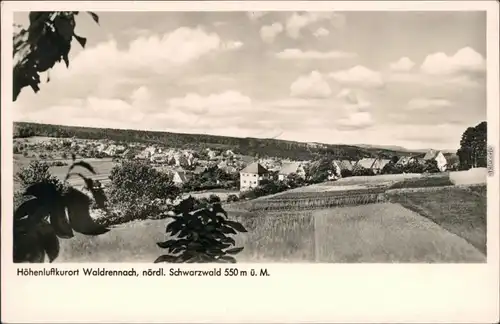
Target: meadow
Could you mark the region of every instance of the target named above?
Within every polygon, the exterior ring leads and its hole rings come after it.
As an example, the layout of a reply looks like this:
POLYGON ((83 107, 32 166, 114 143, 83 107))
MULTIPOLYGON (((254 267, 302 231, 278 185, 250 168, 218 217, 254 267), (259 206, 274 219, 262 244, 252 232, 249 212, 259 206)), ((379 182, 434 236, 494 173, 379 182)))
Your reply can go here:
MULTIPOLYGON (((390 203, 380 203, 361 206, 340 207, 316 210, 269 212, 264 211, 246 212, 229 212, 230 217, 243 223, 249 232, 235 236, 236 246, 243 246, 244 250, 237 257, 238 262, 272 262, 291 263, 312 262, 329 263, 333 262, 344 263, 360 262, 381 263, 409 263, 485 262, 485 255, 460 236, 445 229, 429 219, 398 204, 390 203)), ((164 233, 169 220, 147 220, 127 223, 113 227, 109 233, 95 237, 86 237, 79 235, 70 240, 62 240, 61 254, 56 262, 151 262, 164 252, 155 243, 168 239, 164 233)))
MULTIPOLYGON (((109 181, 109 175, 116 162, 113 162, 111 158, 93 159, 89 158, 84 160, 91 164, 97 174, 94 175, 83 169, 79 169, 79 172, 96 180, 100 181, 104 184, 109 181)), ((62 180, 65 178, 68 170, 68 166, 72 163, 71 159, 62 159, 58 160, 69 165, 63 166, 51 166, 49 169, 52 175, 62 180)), ((16 153, 14 156, 13 169, 14 175, 24 167, 27 167, 33 159, 25 157, 16 153)), ((84 184, 83 180, 79 177, 71 177, 69 180, 70 184, 77 187, 83 186, 84 184)), ((14 177, 14 190, 19 190, 19 184, 14 177)), ((47 162, 56 161, 55 159, 47 162)))

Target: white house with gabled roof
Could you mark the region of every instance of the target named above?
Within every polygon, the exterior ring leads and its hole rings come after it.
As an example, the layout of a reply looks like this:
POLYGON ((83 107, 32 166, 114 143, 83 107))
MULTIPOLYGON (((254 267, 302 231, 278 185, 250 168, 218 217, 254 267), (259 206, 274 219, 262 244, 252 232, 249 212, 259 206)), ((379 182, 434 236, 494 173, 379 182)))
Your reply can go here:
POLYGON ((250 190, 248 189, 254 188, 260 185, 261 181, 268 178, 269 171, 257 162, 254 162, 249 165, 240 171, 240 191, 250 190))

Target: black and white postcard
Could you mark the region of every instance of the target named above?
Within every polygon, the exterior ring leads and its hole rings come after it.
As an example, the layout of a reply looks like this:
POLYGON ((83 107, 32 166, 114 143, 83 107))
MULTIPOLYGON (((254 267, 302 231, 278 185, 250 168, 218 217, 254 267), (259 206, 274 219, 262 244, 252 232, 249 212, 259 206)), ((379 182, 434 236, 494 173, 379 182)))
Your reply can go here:
POLYGON ((153 321, 268 322, 303 321, 377 322, 414 320, 445 321, 498 319, 498 224, 498 5, 494 2, 261 2, 16 2, 2 3, 2 290, 7 289, 1 309, 6 321, 153 321))

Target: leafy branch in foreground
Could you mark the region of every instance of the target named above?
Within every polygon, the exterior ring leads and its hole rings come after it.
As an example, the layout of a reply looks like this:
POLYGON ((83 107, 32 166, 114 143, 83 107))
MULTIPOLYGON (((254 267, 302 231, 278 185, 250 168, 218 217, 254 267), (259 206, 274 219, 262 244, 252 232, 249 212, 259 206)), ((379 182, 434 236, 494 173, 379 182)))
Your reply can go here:
MULTIPOLYGON (((94 222, 90 215, 91 198, 84 193, 68 185, 62 185, 50 178, 28 185, 22 194, 27 199, 14 210, 13 243, 13 258, 16 263, 20 262, 41 263, 45 261, 45 255, 51 263, 58 257, 60 248, 59 239, 68 239, 73 237, 75 232, 87 235, 98 235, 106 233, 109 229, 94 222)), ((84 179, 87 189, 91 192, 97 205, 104 208, 105 196, 101 188, 95 186, 93 180, 79 173, 76 174, 84 179)), ((83 167, 95 175, 94 169, 84 162, 73 162, 69 169, 71 170, 76 166, 83 167)), ((67 178, 71 175, 68 170, 67 178)))
MULTIPOLYGON (((39 12, 33 11, 29 13, 29 27, 26 29, 22 28, 15 32, 13 39, 13 56, 14 60, 13 77, 13 100, 16 101, 21 91, 25 87, 30 86, 36 94, 39 90, 40 78, 39 73, 45 72, 54 67, 57 62, 64 61, 67 67, 69 67, 69 54, 73 37, 84 48, 87 41, 84 37, 78 36, 75 32, 76 23, 74 18, 79 12, 61 12, 53 11, 39 12)), ((99 24, 99 17, 94 13, 88 12, 95 22, 99 24)))
POLYGON ((236 259, 230 255, 235 255, 242 251, 244 247, 235 247, 236 241, 228 235, 235 235, 239 232, 248 232, 241 223, 227 219, 227 214, 222 207, 219 201, 210 201, 208 205, 197 205, 195 198, 189 197, 178 204, 168 217, 174 219, 166 226, 166 234, 173 238, 163 242, 157 243, 160 248, 167 249, 169 254, 162 255, 155 260, 155 263, 165 262, 170 263, 203 263, 207 262, 224 263, 236 263, 236 259))

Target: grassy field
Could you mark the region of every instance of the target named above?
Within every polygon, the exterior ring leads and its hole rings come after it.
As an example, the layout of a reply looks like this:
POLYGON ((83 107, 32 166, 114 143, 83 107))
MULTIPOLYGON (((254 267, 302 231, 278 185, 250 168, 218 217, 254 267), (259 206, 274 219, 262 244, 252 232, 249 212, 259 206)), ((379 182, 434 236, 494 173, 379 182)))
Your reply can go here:
MULTIPOLYGON (((479 250, 455 233, 446 230, 432 221, 398 204, 382 203, 362 206, 341 207, 312 211, 262 212, 230 212, 230 217, 243 223, 249 232, 236 236, 237 245, 245 248, 237 257, 238 262, 307 262, 342 263, 359 262, 382 263, 410 263, 485 262, 485 256, 479 250)), ((114 227, 109 233, 96 237, 77 236, 71 240, 63 240, 60 257, 56 262, 151 262, 163 252, 155 243, 165 240, 165 227, 168 220, 148 220, 132 222, 114 227)))
POLYGON ((417 212, 421 215, 431 220, 445 229, 465 239, 483 253, 486 254, 486 223, 487 213, 486 186, 478 186, 468 190, 468 189, 456 187, 449 187, 431 191, 409 192, 402 194, 392 195, 391 201, 396 202, 411 210, 417 212), (470 191, 473 190, 475 194, 470 191))
MULTIPOLYGON (((97 174, 96 175, 92 175, 84 169, 80 168, 78 172, 91 177, 91 178, 99 180, 104 183, 107 181, 111 170, 116 163, 110 158, 106 158, 102 159, 83 159, 92 165, 97 174)), ((68 166, 53 166, 49 169, 52 175, 56 176, 60 179, 64 179, 68 170, 69 164, 71 164, 71 159, 66 160, 59 160, 68 164, 68 166)), ((15 155, 13 169, 14 175, 24 167, 28 166, 33 159, 26 158, 20 155, 15 155)), ((70 177, 70 183, 75 186, 79 186, 84 184, 82 179, 78 177, 70 177)), ((14 179, 14 189, 17 190, 19 189, 19 183, 14 179)))

